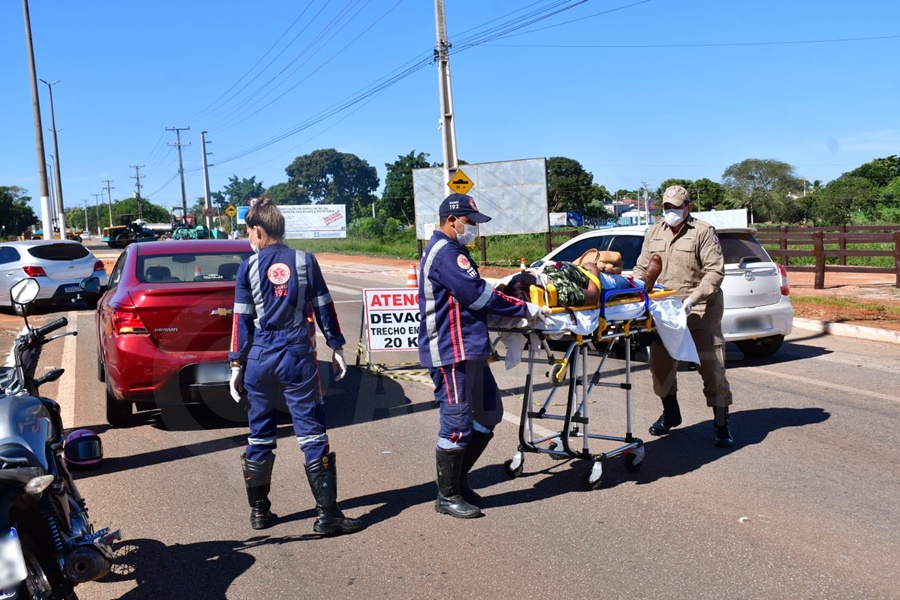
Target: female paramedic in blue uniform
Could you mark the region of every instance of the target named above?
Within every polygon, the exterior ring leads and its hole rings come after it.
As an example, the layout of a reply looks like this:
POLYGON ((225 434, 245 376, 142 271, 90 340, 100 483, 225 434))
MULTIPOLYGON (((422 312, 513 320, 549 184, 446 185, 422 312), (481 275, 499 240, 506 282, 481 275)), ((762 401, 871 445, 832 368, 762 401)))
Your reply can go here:
POLYGON ((468 486, 467 475, 488 444, 503 413, 502 401, 488 362, 491 350, 487 326, 487 314, 515 317, 539 318, 546 311, 539 306, 504 295, 482 279, 465 246, 473 242, 477 232, 475 224, 488 222, 491 218, 479 212, 472 197, 453 193, 443 201, 439 210, 439 229, 434 232, 423 255, 419 280, 420 327, 418 344, 421 364, 429 368, 440 412, 440 425, 436 453, 438 495, 434 506, 437 512, 460 518, 480 517, 480 496, 468 486))
POLYGON ((247 212, 245 219, 250 242, 256 253, 241 263, 237 273, 231 353, 231 395, 238 402, 242 391, 247 392, 250 434, 241 462, 251 514, 250 521, 253 529, 264 529, 273 525, 275 516, 270 510, 269 492, 276 444, 277 402, 283 397, 291 415, 295 434, 306 461, 305 470, 315 500, 318 517, 312 529, 325 535, 356 532, 363 527, 358 519, 345 518, 336 502, 336 472, 335 453, 329 451, 322 391, 320 384, 316 351, 314 316, 333 354, 335 382, 345 376, 347 368, 343 353, 344 343, 333 302, 314 255, 284 246, 285 220, 279 209, 267 198, 263 198, 247 212))

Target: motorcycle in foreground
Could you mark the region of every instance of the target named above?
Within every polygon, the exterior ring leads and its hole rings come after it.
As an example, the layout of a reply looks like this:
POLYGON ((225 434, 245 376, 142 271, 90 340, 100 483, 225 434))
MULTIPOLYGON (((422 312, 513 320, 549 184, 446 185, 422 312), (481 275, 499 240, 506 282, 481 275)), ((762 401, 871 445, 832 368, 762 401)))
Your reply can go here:
MULTIPOLYGON (((103 529, 95 532, 89 519, 85 502, 78 492, 63 457, 64 444, 63 427, 59 403, 39 395, 39 385, 56 380, 63 374, 63 369, 54 369, 39 378, 35 376, 43 345, 50 341, 76 332, 47 336, 69 324, 65 317, 33 329, 25 316, 25 331, 16 339, 13 350, 14 367, 0 367, 0 519, 0 600, 19 598, 39 600, 78 600, 73 588, 78 584, 103 577, 110 571, 113 555, 111 544, 121 538, 120 532, 103 529)), ((40 288, 36 279, 23 279, 10 289, 12 301, 24 306, 34 300, 40 288)), ((98 277, 91 277, 81 281, 81 290, 95 294, 100 289, 98 277)))

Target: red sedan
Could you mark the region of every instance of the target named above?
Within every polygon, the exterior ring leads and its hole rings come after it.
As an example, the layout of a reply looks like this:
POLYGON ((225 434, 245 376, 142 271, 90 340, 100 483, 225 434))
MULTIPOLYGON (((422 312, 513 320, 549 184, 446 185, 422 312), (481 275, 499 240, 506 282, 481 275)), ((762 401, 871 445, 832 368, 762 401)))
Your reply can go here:
POLYGON ((200 402, 207 396, 226 395, 230 372, 227 356, 230 342, 236 273, 240 263, 253 253, 248 241, 237 240, 186 240, 129 245, 120 256, 109 276, 108 290, 99 302, 96 317, 98 336, 98 378, 106 383, 106 416, 111 426, 123 425, 130 417, 135 403, 159 406, 200 402))

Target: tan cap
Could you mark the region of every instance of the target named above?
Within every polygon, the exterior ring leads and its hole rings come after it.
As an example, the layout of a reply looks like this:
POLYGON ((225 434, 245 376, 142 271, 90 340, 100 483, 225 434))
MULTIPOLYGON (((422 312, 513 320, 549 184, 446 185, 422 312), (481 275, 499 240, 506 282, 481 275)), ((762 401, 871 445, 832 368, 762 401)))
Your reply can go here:
POLYGON ((676 207, 680 207, 684 204, 690 202, 690 198, 686 189, 678 184, 667 188, 664 193, 663 198, 663 204, 670 204, 676 207))

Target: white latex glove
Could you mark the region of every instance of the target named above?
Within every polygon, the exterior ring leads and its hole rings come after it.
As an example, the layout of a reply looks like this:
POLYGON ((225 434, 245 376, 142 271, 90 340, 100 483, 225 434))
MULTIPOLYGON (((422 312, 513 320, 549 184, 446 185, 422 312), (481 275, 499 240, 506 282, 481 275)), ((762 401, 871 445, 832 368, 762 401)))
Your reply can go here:
POLYGON ((235 402, 241 402, 241 393, 245 393, 245 389, 243 384, 244 368, 242 365, 241 367, 231 366, 230 389, 230 393, 235 402))
POLYGON ((336 374, 333 381, 339 381, 344 378, 347 372, 347 364, 343 354, 343 347, 342 347, 335 350, 334 351, 332 360, 333 370, 336 374))
POLYGON ((542 319, 551 313, 551 309, 546 306, 540 306, 534 303, 526 302, 526 308, 528 312, 528 319, 531 320, 538 319, 542 319))
POLYGON ((683 303, 683 308, 686 316, 690 314, 692 309, 693 305, 692 301, 690 299, 686 299, 683 303))

